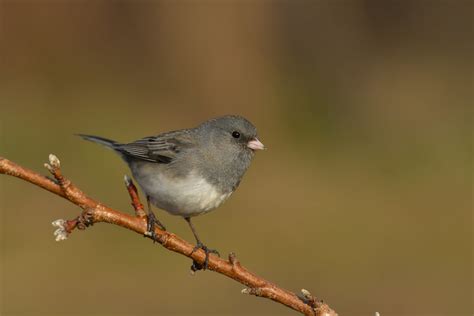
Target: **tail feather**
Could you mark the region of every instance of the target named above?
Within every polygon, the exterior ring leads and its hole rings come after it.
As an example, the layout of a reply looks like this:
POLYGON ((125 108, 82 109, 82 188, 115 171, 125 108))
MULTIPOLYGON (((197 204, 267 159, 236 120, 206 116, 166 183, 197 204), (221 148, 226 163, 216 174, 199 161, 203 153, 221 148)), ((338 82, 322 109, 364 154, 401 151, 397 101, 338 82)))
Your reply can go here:
POLYGON ((111 149, 115 149, 116 147, 119 143, 115 141, 105 138, 97 136, 81 134, 77 134, 77 136, 79 136, 86 140, 100 144, 111 149))

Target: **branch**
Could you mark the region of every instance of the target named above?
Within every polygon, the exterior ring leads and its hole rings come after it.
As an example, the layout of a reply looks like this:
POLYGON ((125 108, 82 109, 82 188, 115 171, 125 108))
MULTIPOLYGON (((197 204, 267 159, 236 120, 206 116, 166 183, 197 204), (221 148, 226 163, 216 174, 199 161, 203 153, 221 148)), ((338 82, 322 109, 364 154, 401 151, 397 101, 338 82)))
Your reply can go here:
MULTIPOLYGON (((57 220, 52 223, 58 228, 55 232, 56 240, 64 240, 76 229, 82 230, 95 223, 103 222, 118 225, 145 236, 147 219, 143 206, 139 199, 137 190, 130 178, 125 177, 126 186, 130 195, 135 212, 134 216, 115 210, 93 199, 88 196, 63 176, 58 158, 51 154, 49 158, 49 163, 44 165, 52 174, 54 179, 39 174, 4 158, 0 157, 0 173, 20 178, 66 199, 82 208, 82 213, 73 220, 57 220)), ((307 290, 302 290, 302 295, 298 296, 294 293, 279 287, 273 283, 258 276, 241 265, 234 253, 230 253, 228 261, 213 255, 209 256, 208 269, 226 276, 246 286, 241 293, 267 298, 280 303, 305 315, 326 316, 334 316, 338 315, 327 304, 317 300, 307 290)), ((194 246, 173 233, 161 230, 156 226, 155 231, 158 242, 167 249, 183 255, 202 265, 206 256, 203 250, 193 251, 194 246)))

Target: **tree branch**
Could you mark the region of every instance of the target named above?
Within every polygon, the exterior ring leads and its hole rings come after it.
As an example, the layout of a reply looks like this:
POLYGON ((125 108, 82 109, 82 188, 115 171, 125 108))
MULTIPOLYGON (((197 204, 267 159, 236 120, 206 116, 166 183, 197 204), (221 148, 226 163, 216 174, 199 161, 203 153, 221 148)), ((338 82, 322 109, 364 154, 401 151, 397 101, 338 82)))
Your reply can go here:
MULTIPOLYGON (((0 173, 20 178, 66 199, 82 208, 82 213, 73 220, 57 220, 52 223, 58 228, 55 232, 56 240, 65 240, 76 228, 81 230, 95 223, 103 222, 117 225, 144 235, 147 229, 146 224, 147 217, 142 204, 139 199, 137 190, 130 178, 125 177, 126 186, 130 195, 135 212, 135 216, 117 211, 89 197, 63 176, 60 166, 60 161, 55 155, 49 155, 49 162, 44 166, 52 173, 54 179, 39 174, 4 158, 0 157, 0 173)), ((241 293, 267 298, 291 308, 305 315, 328 316, 334 316, 338 315, 327 304, 317 300, 306 290, 302 290, 302 295, 298 296, 294 293, 279 287, 273 283, 260 277, 243 267, 237 259, 234 253, 230 253, 228 261, 213 255, 209 257, 208 269, 226 276, 246 286, 241 293)), ((161 230, 156 226, 155 231, 159 243, 167 249, 181 254, 202 265, 205 259, 205 253, 201 249, 193 251, 194 246, 183 239, 172 233, 161 230)))

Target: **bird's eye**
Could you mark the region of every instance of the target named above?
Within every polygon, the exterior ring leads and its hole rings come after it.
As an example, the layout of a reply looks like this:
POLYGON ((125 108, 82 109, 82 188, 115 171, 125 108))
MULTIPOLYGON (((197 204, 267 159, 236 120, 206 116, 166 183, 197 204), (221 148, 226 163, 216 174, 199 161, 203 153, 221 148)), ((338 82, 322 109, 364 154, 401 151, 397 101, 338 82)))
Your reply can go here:
POLYGON ((235 138, 239 138, 240 137, 240 133, 236 131, 234 131, 233 133, 232 131, 232 136, 235 138))

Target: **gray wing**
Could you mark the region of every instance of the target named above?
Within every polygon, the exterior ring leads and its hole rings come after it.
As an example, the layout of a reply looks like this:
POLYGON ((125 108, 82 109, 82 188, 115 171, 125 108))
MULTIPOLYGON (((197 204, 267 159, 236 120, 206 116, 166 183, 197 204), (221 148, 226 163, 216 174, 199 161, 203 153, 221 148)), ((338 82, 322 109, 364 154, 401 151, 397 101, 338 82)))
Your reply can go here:
POLYGON ((131 143, 125 144, 120 144, 115 146, 114 148, 129 158, 141 160, 158 163, 169 163, 175 159, 180 152, 195 145, 195 142, 192 141, 192 134, 190 130, 180 130, 157 135, 159 136, 152 136, 143 138, 131 143))

